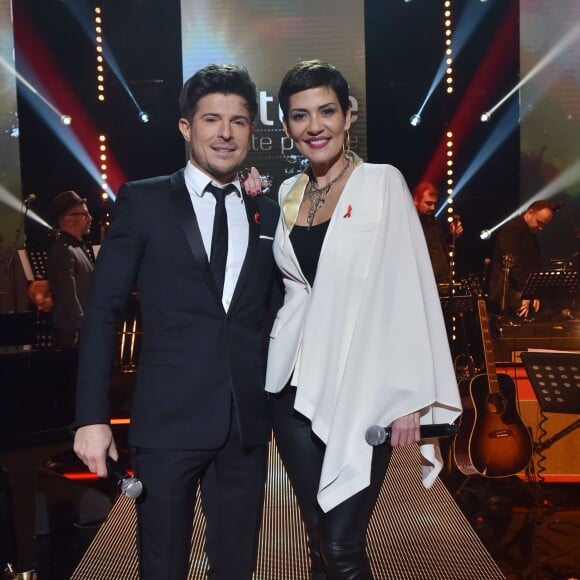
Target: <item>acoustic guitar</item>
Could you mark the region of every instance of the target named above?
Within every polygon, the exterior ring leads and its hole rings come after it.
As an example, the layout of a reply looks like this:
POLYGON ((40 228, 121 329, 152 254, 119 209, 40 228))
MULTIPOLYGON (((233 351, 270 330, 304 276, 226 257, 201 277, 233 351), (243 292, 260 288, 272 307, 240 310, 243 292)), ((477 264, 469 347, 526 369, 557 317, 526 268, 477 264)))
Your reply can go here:
POLYGON ((485 361, 486 373, 459 381, 459 388, 463 409, 458 432, 453 445, 455 461, 460 471, 467 475, 477 474, 492 478, 511 476, 523 470, 531 459, 533 451, 533 443, 529 432, 520 418, 516 404, 516 390, 514 381, 509 375, 496 372, 488 317, 485 300, 479 299, 477 303, 485 361))

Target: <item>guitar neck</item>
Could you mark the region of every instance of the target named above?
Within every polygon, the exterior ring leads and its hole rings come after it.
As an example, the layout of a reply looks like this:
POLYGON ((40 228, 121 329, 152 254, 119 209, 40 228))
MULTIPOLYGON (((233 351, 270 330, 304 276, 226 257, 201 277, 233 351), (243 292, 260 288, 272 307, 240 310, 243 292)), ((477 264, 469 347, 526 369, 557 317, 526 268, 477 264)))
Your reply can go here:
POLYGON ((482 340, 486 369, 486 373, 488 377, 489 387, 490 392, 499 392, 499 389, 492 342, 488 315, 487 313, 485 300, 479 299, 477 304, 480 323, 482 340))

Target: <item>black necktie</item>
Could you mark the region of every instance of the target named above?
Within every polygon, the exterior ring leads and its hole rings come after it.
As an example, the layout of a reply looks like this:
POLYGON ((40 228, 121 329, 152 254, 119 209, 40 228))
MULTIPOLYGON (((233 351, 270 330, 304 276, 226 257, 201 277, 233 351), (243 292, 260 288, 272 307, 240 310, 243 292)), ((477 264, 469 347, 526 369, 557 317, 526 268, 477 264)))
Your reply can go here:
POLYGON ((228 235, 227 216, 225 204, 225 197, 237 189, 233 184, 229 184, 223 189, 210 184, 205 189, 213 194, 216 200, 210 258, 210 267, 220 294, 223 293, 228 247, 228 235))

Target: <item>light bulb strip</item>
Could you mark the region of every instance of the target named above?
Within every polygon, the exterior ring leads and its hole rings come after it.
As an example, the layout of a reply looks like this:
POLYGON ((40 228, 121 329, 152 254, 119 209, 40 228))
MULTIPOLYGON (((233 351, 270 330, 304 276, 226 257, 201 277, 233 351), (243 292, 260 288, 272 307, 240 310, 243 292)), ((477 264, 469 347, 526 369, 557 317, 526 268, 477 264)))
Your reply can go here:
MULTIPOLYGON (((105 87, 104 60, 103 11, 101 5, 96 5, 94 11, 95 37, 96 67, 96 98, 99 103, 105 103, 105 87)), ((101 133, 98 137, 99 165, 101 177, 101 200, 105 204, 109 201, 108 166, 107 162, 108 156, 108 148, 106 135, 101 133)))
MULTIPOLYGON (((453 62, 453 30, 452 26, 453 22, 452 5, 451 0, 445 0, 443 14, 443 18, 445 45, 445 88, 446 94, 449 98, 453 95, 454 87, 453 62)), ((452 130, 448 130, 446 134, 445 157, 447 161, 447 178, 446 182, 447 204, 447 221, 451 224, 454 218, 455 211, 453 203, 454 201, 454 171, 453 167, 454 159, 454 136, 452 130)), ((451 277, 455 279, 455 244, 453 243, 450 249, 449 254, 451 277)), ((450 288, 452 294, 454 292, 453 288, 450 288)))

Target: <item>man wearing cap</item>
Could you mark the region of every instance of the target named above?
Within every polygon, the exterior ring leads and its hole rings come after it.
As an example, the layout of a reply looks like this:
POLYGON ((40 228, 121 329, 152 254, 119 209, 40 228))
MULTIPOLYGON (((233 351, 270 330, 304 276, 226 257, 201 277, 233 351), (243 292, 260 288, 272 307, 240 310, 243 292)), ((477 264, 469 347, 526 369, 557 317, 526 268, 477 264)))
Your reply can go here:
POLYGON ((49 248, 47 264, 47 276, 54 306, 51 313, 52 323, 52 342, 54 349, 75 348, 78 343, 78 334, 83 321, 84 307, 93 270, 94 256, 91 245, 83 240, 83 236, 89 234, 92 218, 86 204, 86 200, 73 191, 66 191, 57 195, 50 203, 50 212, 59 229, 58 235, 49 248))

